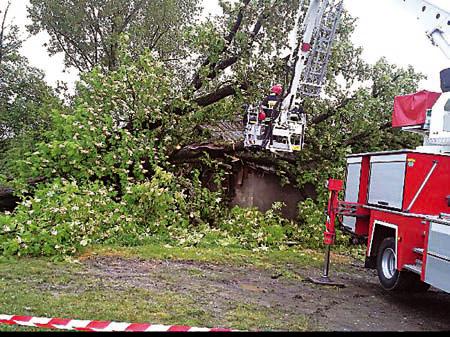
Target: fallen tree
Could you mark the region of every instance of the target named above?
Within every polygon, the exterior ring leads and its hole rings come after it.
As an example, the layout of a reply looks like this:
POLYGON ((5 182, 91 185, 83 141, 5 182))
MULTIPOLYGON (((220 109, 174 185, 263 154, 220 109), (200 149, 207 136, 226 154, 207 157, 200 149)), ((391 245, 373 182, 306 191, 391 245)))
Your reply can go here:
POLYGON ((285 76, 285 58, 279 58, 293 21, 292 3, 272 1, 261 7, 255 1, 242 1, 231 4, 223 3, 225 15, 215 21, 207 20, 186 33, 195 41, 189 45, 198 67, 187 66, 186 72, 192 72, 192 78, 186 82, 179 78, 177 71, 148 49, 137 57, 130 48, 130 38, 124 34, 118 48, 116 66, 106 71, 100 66, 83 75, 70 106, 49 106, 51 122, 41 141, 35 143, 29 153, 14 161, 12 174, 14 178, 13 187, 21 201, 14 214, 0 217, 0 223, 4 228, 0 250, 5 254, 72 254, 88 244, 99 242, 113 242, 136 244, 156 238, 181 244, 198 244, 204 241, 227 245, 239 245, 251 248, 279 247, 288 240, 318 245, 322 239, 315 240, 323 221, 324 181, 330 176, 341 177, 345 155, 352 151, 381 149, 412 145, 415 140, 386 129, 394 95, 414 91, 421 76, 410 69, 401 69, 382 60, 370 67, 361 60, 361 49, 353 47, 349 38, 354 28, 354 20, 345 15, 333 52, 324 98, 304 101, 309 123, 305 150, 298 155, 279 156, 269 153, 248 151, 238 142, 228 144, 211 142, 211 132, 205 125, 242 118, 241 104, 258 100, 270 83, 285 76), (202 164, 214 168, 218 185, 235 159, 272 167, 284 180, 297 186, 307 199, 299 208, 299 223, 293 223, 281 218, 277 212, 281 205, 265 214, 254 210, 228 209, 222 191, 211 191, 203 187, 193 164, 202 164), (31 187, 26 181, 41 176, 45 177, 47 182, 31 187))

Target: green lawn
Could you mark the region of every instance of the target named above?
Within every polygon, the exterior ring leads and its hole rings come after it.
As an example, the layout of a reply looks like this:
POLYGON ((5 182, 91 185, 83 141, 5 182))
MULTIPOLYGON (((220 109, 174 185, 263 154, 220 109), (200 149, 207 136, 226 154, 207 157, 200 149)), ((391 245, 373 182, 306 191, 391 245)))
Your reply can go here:
POLYGON ((238 266, 253 266, 267 269, 288 264, 295 264, 301 266, 307 265, 317 267, 322 265, 323 257, 323 253, 314 250, 304 249, 293 249, 282 251, 254 252, 250 250, 235 248, 214 247, 208 248, 184 247, 173 247, 157 245, 145 245, 147 246, 129 247, 98 246, 86 251, 81 257, 85 255, 99 254, 104 255, 118 255, 126 257, 142 258, 147 259, 193 261, 238 266))

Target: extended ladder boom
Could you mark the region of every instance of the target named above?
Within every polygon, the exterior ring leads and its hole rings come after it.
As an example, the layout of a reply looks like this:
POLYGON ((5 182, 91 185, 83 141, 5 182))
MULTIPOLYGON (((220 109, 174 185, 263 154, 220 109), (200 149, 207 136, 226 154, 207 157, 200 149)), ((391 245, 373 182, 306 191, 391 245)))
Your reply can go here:
MULTIPOLYGON (((304 61, 306 60, 310 52, 311 48, 311 43, 314 31, 321 16, 320 9, 321 11, 321 4, 322 0, 311 0, 303 25, 304 31, 302 43, 300 44, 299 59, 295 66, 295 72, 292 81, 291 85, 290 90, 283 102, 282 109, 285 110, 292 108, 292 105, 295 100, 300 82, 301 76, 304 69, 306 65, 304 61)), ((299 13, 301 12, 301 8, 299 8, 299 13)))
MULTIPOLYGON (((335 0, 311 0, 302 25, 302 40, 299 46, 298 57, 295 64, 295 68, 289 91, 282 104, 282 110, 287 111, 293 108, 298 94, 314 97, 319 96, 323 85, 332 45, 342 10, 342 1, 335 2, 335 0)), ((295 38, 296 38, 300 23, 299 22, 300 16, 298 15, 295 30, 295 38)), ((303 1, 300 1, 299 15, 302 9, 303 1)))

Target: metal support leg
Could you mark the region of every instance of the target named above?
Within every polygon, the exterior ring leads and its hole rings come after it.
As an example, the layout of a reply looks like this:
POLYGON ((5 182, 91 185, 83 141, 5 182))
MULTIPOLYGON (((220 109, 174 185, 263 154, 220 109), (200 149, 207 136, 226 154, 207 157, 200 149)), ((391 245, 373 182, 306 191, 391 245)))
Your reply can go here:
POLYGON ((336 282, 331 280, 329 277, 330 258, 331 254, 331 246, 327 244, 325 251, 325 255, 323 271, 323 275, 319 278, 308 278, 308 281, 313 283, 316 284, 328 286, 332 286, 342 288, 346 286, 342 283, 336 282))
POLYGON ((328 187, 330 191, 330 197, 327 211, 326 230, 324 234, 325 254, 324 260, 323 275, 319 279, 313 278, 309 278, 308 280, 313 283, 322 285, 326 285, 340 287, 345 287, 345 285, 340 283, 334 282, 329 279, 329 274, 331 254, 331 246, 334 242, 335 238, 335 232, 334 225, 337 212, 338 198, 338 194, 342 187, 342 182, 340 181, 330 179, 328 183, 328 187))
POLYGON ((323 275, 322 277, 328 279, 329 271, 330 261, 330 257, 331 249, 330 245, 327 245, 326 248, 325 255, 325 259, 323 275))

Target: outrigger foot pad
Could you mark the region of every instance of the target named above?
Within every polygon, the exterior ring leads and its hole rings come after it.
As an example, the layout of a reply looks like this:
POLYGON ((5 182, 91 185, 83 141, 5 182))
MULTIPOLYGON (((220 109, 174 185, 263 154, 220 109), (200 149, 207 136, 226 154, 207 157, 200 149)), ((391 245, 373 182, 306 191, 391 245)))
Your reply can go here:
POLYGON ((345 284, 337 282, 332 281, 330 278, 322 276, 323 277, 318 278, 314 278, 310 277, 305 280, 307 281, 316 284, 326 286, 332 286, 340 288, 345 288, 346 286, 345 284))

